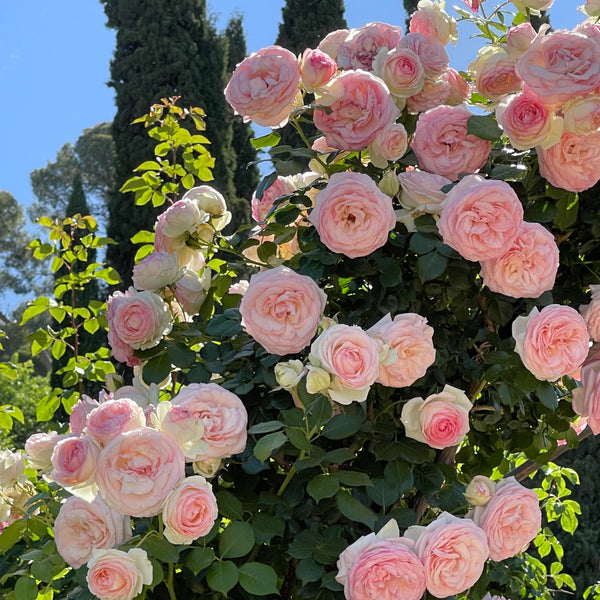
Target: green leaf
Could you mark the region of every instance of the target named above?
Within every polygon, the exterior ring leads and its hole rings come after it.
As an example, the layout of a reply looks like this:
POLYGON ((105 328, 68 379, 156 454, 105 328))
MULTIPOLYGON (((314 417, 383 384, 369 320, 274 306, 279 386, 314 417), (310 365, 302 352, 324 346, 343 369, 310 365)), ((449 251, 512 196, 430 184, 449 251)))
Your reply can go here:
POLYGON ((20 325, 22 325, 32 318, 48 310, 49 306, 48 304, 37 304, 28 307, 23 313, 20 325))
POLYGON ((26 524, 24 519, 18 519, 18 520, 4 528, 0 536, 0 554, 4 554, 20 540, 26 528, 26 524))
POLYGON ((154 533, 146 538, 143 544, 143 546, 149 554, 164 562, 171 563, 177 562, 179 559, 179 551, 174 545, 164 538, 159 537, 157 533, 154 533))
POLYGON ((334 496, 339 491, 339 481, 335 476, 324 474, 320 474, 316 476, 307 484, 306 489, 307 493, 318 503, 322 499, 334 496))
POLYGON ((244 590, 251 594, 260 596, 271 594, 278 594, 277 585, 277 574, 271 566, 262 563, 254 562, 248 562, 239 567, 239 583, 244 590))
POLYGON ((303 582, 311 582, 318 581, 322 576, 324 572, 324 566, 317 563, 310 558, 305 558, 298 561, 296 568, 296 576, 303 582))
POLYGON ((149 244, 153 244, 155 236, 154 232, 149 231, 145 230, 140 230, 131 238, 131 242, 135 244, 143 244, 141 243, 149 244))
POLYGON ((218 547, 221 558, 237 558, 248 554, 254 546, 255 540, 253 527, 248 523, 241 521, 232 521, 223 532, 219 535, 218 547))
POLYGON ((272 132, 268 134, 257 138, 251 139, 251 144, 257 149, 263 149, 261 148, 276 146, 282 137, 276 132, 272 132))
POLYGON ((305 429, 297 428, 293 428, 289 427, 284 431, 290 442, 297 448, 305 451, 310 453, 311 447, 310 441, 307 439, 305 429))
POLYGON ((172 368, 171 362, 166 352, 150 359, 143 367, 143 381, 148 384, 154 383, 158 384, 168 377, 170 375, 172 368))
POLYGON ((208 567, 214 562, 215 558, 214 550, 210 547, 195 547, 187 554, 185 562, 186 566, 196 575, 208 567))
POLYGON ((467 122, 467 134, 472 134, 484 140, 493 141, 500 139, 502 135, 502 129, 497 125, 496 119, 489 115, 472 115, 467 122))
POLYGON ((348 493, 342 490, 337 493, 336 498, 338 508, 342 514, 350 520, 362 523, 373 529, 377 520, 377 515, 369 508, 364 505, 348 493))
POLYGON ((211 336, 216 336, 230 338, 238 334, 242 331, 241 322, 241 315, 237 309, 227 309, 229 310, 225 313, 217 315, 210 320, 206 328, 206 333, 211 336))
POLYGON ((339 470, 333 474, 339 481, 342 485, 353 487, 362 486, 368 486, 372 485, 369 475, 365 473, 357 471, 351 471, 339 470))
POLYGON ((435 235, 417 232, 410 236, 409 249, 417 255, 424 255, 433 251, 438 245, 440 241, 435 235))
POLYGON ((132 178, 131 178, 123 184, 119 191, 124 193, 126 192, 142 190, 149 187, 148 183, 141 177, 137 176, 132 178))
POLYGON ((553 220, 554 224, 562 231, 569 229, 577 220, 578 208, 578 195, 574 193, 570 193, 567 197, 560 198, 556 204, 556 213, 553 220))
POLYGON ((60 359, 64 354, 66 350, 66 343, 62 340, 58 339, 53 342, 51 351, 52 357, 56 360, 60 359))
POLYGON ((270 544, 272 537, 281 537, 284 535, 285 527, 285 523, 281 518, 265 513, 260 512, 253 515, 252 520, 252 524, 254 528, 256 544, 270 544))
POLYGON ((243 519, 244 511, 242 502, 237 497, 227 490, 221 490, 216 495, 219 511, 220 514, 229 519, 235 520, 238 519, 243 519))
POLYGON ((177 367, 184 368, 190 367, 196 361, 196 353, 183 343, 180 342, 167 345, 167 356, 169 359, 171 364, 177 367))
POLYGON ((14 589, 16 599, 17 597, 20 600, 35 600, 38 596, 38 587, 35 579, 33 579, 30 577, 23 576, 17 580, 14 589))
POLYGON ((212 590, 219 592, 225 595, 236 585, 239 579, 239 574, 237 566, 232 561, 223 561, 219 562, 214 562, 210 567, 207 574, 206 579, 209 586, 212 590))
POLYGON ((268 459, 271 455, 287 442, 287 436, 282 432, 273 432, 275 433, 268 434, 258 440, 254 448, 254 455, 259 461, 263 462, 268 459))
POLYGON ((417 274, 422 283, 436 278, 443 274, 447 266, 447 259, 437 252, 433 252, 420 256, 417 260, 417 274))
POLYGON ((328 439, 339 440, 351 436, 359 430, 365 418, 363 414, 348 414, 342 413, 334 416, 324 427, 321 434, 328 439))
POLYGON ((277 420, 273 420, 260 423, 254 425, 248 429, 248 433, 253 435, 258 434, 269 433, 280 430, 284 427, 284 424, 277 420))
POLYGON ((136 168, 133 170, 135 171, 160 170, 161 166, 155 161, 145 161, 142 163, 136 168))
POLYGON ((274 183, 277 178, 277 172, 273 171, 264 177, 260 182, 255 193, 257 199, 261 199, 266 189, 267 189, 274 183))
POLYGON ((38 421, 47 421, 53 418, 55 412, 60 405, 60 398, 56 395, 52 394, 44 397, 38 404, 36 411, 36 417, 38 421))

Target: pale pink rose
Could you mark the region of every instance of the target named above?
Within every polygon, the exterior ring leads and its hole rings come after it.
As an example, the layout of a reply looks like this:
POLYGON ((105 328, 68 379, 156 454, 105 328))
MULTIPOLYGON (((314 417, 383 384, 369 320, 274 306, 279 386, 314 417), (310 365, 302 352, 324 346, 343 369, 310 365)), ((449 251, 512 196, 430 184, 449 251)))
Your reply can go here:
POLYGON ((512 0, 512 2, 521 12, 525 12, 526 9, 531 9, 541 11, 547 10, 551 7, 555 0, 512 0))
POLYGON ((517 73, 533 92, 546 104, 558 104, 563 103, 574 97, 585 95, 595 90, 600 84, 600 45, 594 40, 582 34, 560 30, 546 35, 540 34, 535 38, 526 52, 522 54, 517 63, 517 73))
POLYGON ((185 458, 179 445, 170 437, 162 432, 146 427, 142 427, 121 434, 111 441, 102 449, 98 458, 96 481, 100 494, 109 506, 119 513, 134 516, 153 516, 159 513, 166 497, 184 476, 185 458))
POLYGON ((258 222, 264 222, 275 201, 277 198, 291 194, 295 189, 289 177, 278 176, 271 186, 264 190, 260 200, 254 192, 251 202, 251 206, 252 218, 258 222))
POLYGON ((167 540, 174 544, 191 544, 195 539, 207 535, 211 530, 218 515, 217 501, 211 486, 204 477, 197 475, 185 478, 167 497, 164 503, 162 511, 162 517, 164 525, 164 534, 167 540))
POLYGON ((411 399, 403 406, 401 417, 406 436, 426 444, 435 449, 441 449, 457 445, 464 439, 469 430, 469 420, 468 415, 472 405, 464 392, 446 384, 442 392, 428 396, 425 400, 419 396, 411 399))
POLYGON ((516 342, 515 350, 521 358, 525 367, 537 378, 541 380, 554 381, 573 372, 581 366, 587 356, 589 348, 589 335, 585 322, 576 310, 568 306, 553 304, 544 307, 540 313, 536 307, 526 316, 517 317, 512 326, 512 335, 516 342))
POLYGON ((420 33, 438 42, 445 47, 449 42, 456 44, 458 37, 458 33, 456 20, 448 15, 444 9, 444 4, 430 0, 420 0, 417 6, 417 10, 411 14, 409 29, 410 33, 420 33))
POLYGON ((472 134, 467 134, 467 121, 472 115, 466 107, 462 106, 439 106, 422 113, 419 117, 411 146, 417 156, 420 168, 444 176, 456 181, 461 173, 476 173, 485 163, 491 150, 491 142, 479 138, 472 134))
POLYGON ((202 438, 204 431, 204 426, 202 420, 198 419, 186 406, 173 405, 170 401, 160 401, 156 407, 154 412, 150 415, 151 425, 167 434, 175 440, 181 448, 187 461, 191 461, 195 460, 197 456, 201 455, 208 449, 208 445, 202 438))
POLYGON ((572 391, 572 396, 573 400, 572 405, 576 414, 587 418, 587 423, 595 436, 600 433, 600 356, 593 356, 590 360, 586 361, 582 367, 581 372, 581 385, 572 391))
POLYGON ((509 250, 498 258, 486 260, 481 263, 481 276, 485 285, 492 291, 516 298, 537 298, 543 293, 553 288, 559 264, 559 250, 552 234, 539 223, 532 223, 522 222, 518 234, 509 250))
POLYGON ((374 139, 368 147, 369 156, 371 161, 376 167, 384 169, 388 166, 388 162, 394 162, 400 159, 406 152, 408 145, 407 133, 403 124, 393 124, 386 128, 378 132, 374 139))
POLYGON ((535 491, 526 488, 513 477, 508 477, 497 483, 495 492, 491 499, 486 505, 476 507, 474 511, 473 520, 485 533, 487 537, 490 558, 495 561, 501 561, 514 556, 527 548, 529 544, 537 535, 541 526, 541 514, 538 497, 535 491))
POLYGON ((449 78, 443 74, 434 79, 426 79, 423 89, 419 92, 406 98, 406 106, 409 113, 414 114, 427 111, 445 104, 451 104, 448 101, 453 94, 454 90, 449 78))
POLYGON ((195 271, 185 269, 180 279, 175 283, 174 290, 175 296, 181 307, 187 315, 197 315, 206 297, 206 294, 211 284, 211 272, 210 268, 206 267, 201 274, 195 271))
POLYGON ((466 103, 470 97, 471 91, 469 87, 469 84, 461 74, 450 66, 439 78, 447 80, 451 91, 450 95, 445 100, 445 104, 452 105, 460 105, 466 103))
MULTIPOLYGON (((444 512, 424 529, 416 541, 416 550, 425 567, 427 591, 437 598, 445 598, 465 591, 473 585, 480 577, 489 553, 485 533, 469 519, 456 517, 444 512)), ((411 527, 406 534, 409 538, 411 527)))
POLYGON ((397 97, 402 98, 408 97, 421 91, 425 83, 425 74, 423 66, 417 54, 408 48, 393 48, 387 52, 381 51, 377 54, 373 64, 374 73, 384 81, 388 87, 391 94, 397 97))
POLYGON ((149 291, 138 292, 132 288, 123 293, 117 291, 108 298, 106 312, 106 316, 109 327, 109 342, 112 346, 114 341, 117 340, 135 349, 147 349, 157 345, 172 329, 172 318, 167 305, 159 296, 149 291))
POLYGON ((90 412, 95 408, 99 406, 99 402, 96 400, 84 394, 82 396, 72 408, 69 420, 69 432, 76 435, 81 435, 87 423, 87 419, 90 412))
POLYGON ((139 290, 156 290, 171 284, 177 279, 179 267, 176 257, 172 254, 165 252, 152 252, 133 268, 132 280, 135 288, 139 290))
POLYGON ((472 506, 479 506, 487 504, 495 492, 496 486, 495 482, 485 476, 475 475, 465 490, 465 498, 472 506))
POLYGON ((172 399, 173 406, 179 406, 185 408, 204 424, 203 440, 208 444, 208 449, 193 460, 199 460, 207 458, 225 458, 242 452, 246 446, 247 436, 246 428, 248 419, 246 409, 238 396, 215 383, 206 384, 190 384, 181 389, 177 395, 172 399))
POLYGON ((579 135, 587 135, 600 132, 600 94, 593 94, 588 96, 575 98, 571 99, 564 104, 561 110, 563 114, 565 127, 566 130, 579 135))
POLYGON ((20 480, 24 478, 25 466, 25 455, 21 452, 14 452, 8 449, 0 450, 0 488, 12 486, 20 480))
POLYGON ((93 549, 104 549, 118 546, 132 535, 130 517, 119 514, 112 509, 98 496, 91 502, 72 496, 62 504, 54 523, 53 530, 57 549, 62 558, 75 570, 90 560, 93 549))
POLYGON ((140 548, 133 548, 126 552, 115 549, 93 550, 91 559, 87 563, 88 570, 86 577, 87 585, 91 593, 97 596, 99 600, 132 600, 142 592, 144 585, 150 585, 153 580, 153 567, 147 556, 146 551, 140 548))
MULTIPOLYGON (((109 330, 107 335, 109 344, 111 349, 111 354, 117 361, 126 363, 128 366, 133 367, 141 365, 142 361, 133 355, 134 348, 120 339, 115 333, 109 330)), ((120 292, 115 292, 116 294, 120 292)))
POLYGON ((594 40, 600 45, 600 26, 595 19, 590 20, 586 20, 576 25, 572 30, 575 33, 579 33, 589 37, 594 40))
POLYGON ((592 285, 589 286, 591 294, 591 304, 579 306, 579 310, 585 321, 591 339, 595 342, 600 343, 600 285, 592 285))
POLYGON ((93 482, 96 474, 96 467, 99 454, 99 448, 91 439, 78 437, 66 437, 57 442, 52 453, 51 460, 53 469, 50 475, 55 482, 64 487, 83 487, 93 482))
POLYGON ((378 51, 383 48, 391 49, 397 46, 401 36, 401 28, 380 22, 373 22, 357 29, 351 29, 343 42, 338 48, 336 60, 340 68, 345 70, 358 69, 371 70, 374 58, 378 51))
POLYGON ((600 179, 600 132, 584 136, 580 136, 566 131, 557 143, 549 148, 536 148, 538 155, 540 174, 553 186, 574 192, 581 192, 594 186, 600 179))
POLYGON ((402 206, 408 209, 414 209, 422 213, 427 213, 440 214, 446 201, 446 193, 441 189, 449 185, 453 182, 445 177, 416 169, 412 169, 399 174, 398 179, 402 188, 400 199, 402 206))
POLYGON ((482 600, 509 600, 503 596, 499 595, 492 595, 488 592, 485 596, 483 596, 482 600))
POLYGON ((286 124, 293 107, 300 80, 300 71, 297 60, 293 53, 279 46, 270 46, 253 53, 238 64, 225 90, 225 97, 236 113, 242 115, 245 121, 253 121, 259 125, 270 127, 281 127, 286 124))
POLYGON ((337 64, 330 56, 321 50, 317 49, 306 49, 300 58, 300 66, 301 80, 302 84, 307 91, 313 92, 320 88, 332 78, 337 73, 337 64))
POLYGON ((480 5, 483 0, 463 0, 464 4, 474 13, 478 13, 480 5))
POLYGON ((590 17, 596 17, 600 16, 600 0, 586 0, 585 5, 579 7, 584 13, 590 17))
POLYGON ((345 40, 349 33, 349 29, 339 29, 329 33, 319 42, 318 49, 320 50, 335 60, 336 60, 339 47, 345 40))
POLYGON ((408 33, 400 42, 398 46, 401 48, 407 48, 413 51, 419 58, 423 66, 426 77, 434 79, 441 75, 449 67, 449 56, 442 44, 435 40, 427 37, 421 33, 408 33))
POLYGON ((411 540, 399 537, 380 540, 375 540, 358 554, 349 570, 344 588, 347 600, 371 600, 375 598, 383 600, 419 600, 425 592, 425 571, 422 563, 413 550, 411 540))
POLYGON ((507 33, 506 42, 506 49, 510 56, 519 56, 527 50, 537 34, 535 30, 529 21, 509 28, 507 33))
POLYGON ((213 216, 220 216, 227 213, 227 204, 222 194, 217 190, 211 186, 207 185, 201 185, 190 189, 182 196, 182 200, 190 200, 194 202, 200 211, 206 212, 213 216))
POLYGON ((248 289, 249 285, 249 280, 241 280, 237 282, 230 285, 228 292, 230 294, 236 294, 242 296, 245 294, 248 289))
POLYGON ((469 65, 468 71, 474 76, 474 82, 477 92, 482 96, 494 102, 500 101, 508 95, 519 91, 522 86, 522 82, 515 69, 516 59, 511 57, 504 49, 497 46, 486 46, 479 51, 477 59, 469 65))
POLYGON ((24 446, 29 466, 38 470, 48 470, 52 465, 51 458, 55 445, 65 436, 59 435, 55 430, 48 433, 35 433, 28 437, 24 446))
POLYGON ((281 266, 252 275, 249 286, 240 303, 239 309, 242 316, 242 323, 248 333, 270 353, 282 355, 299 352, 310 343, 316 332, 327 299, 326 295, 310 277, 298 274, 286 267, 281 266))
POLYGON ((559 141, 563 130, 563 119, 556 115, 555 111, 545 104, 527 88, 524 92, 507 97, 498 107, 496 111, 496 117, 499 125, 507 136, 514 147, 520 150, 526 150, 538 145, 546 148, 553 145, 559 141))
POLYGON ((391 199, 379 189, 375 183, 368 175, 352 172, 333 173, 326 187, 317 194, 309 220, 316 228, 323 243, 332 251, 344 254, 350 258, 355 258, 368 255, 385 244, 388 238, 388 234, 395 226, 396 218, 391 199))
POLYGON ((507 182, 496 180, 487 180, 473 174, 464 178, 448 192, 445 206, 437 225, 444 242, 456 250, 463 258, 473 261, 481 261, 499 257, 508 251, 514 242, 521 226, 523 218, 523 208, 517 195, 507 182))
POLYGON ((367 389, 376 381, 379 371, 379 353, 377 344, 361 327, 342 324, 336 324, 324 330, 311 346, 309 361, 316 366, 320 366, 334 376, 342 387, 363 390, 367 389))
POLYGON ((88 416, 86 430, 87 435, 88 435, 102 446, 122 433, 145 425, 146 421, 145 415, 143 410, 134 400, 127 398, 107 400, 92 410, 88 416))
POLYGON ((182 198, 167 208, 161 215, 160 221, 156 226, 156 231, 165 237, 170 238, 179 239, 187 233, 193 231, 198 224, 202 219, 202 212, 195 201, 190 198, 184 199, 182 198))
POLYGON ((388 352, 388 356, 380 366, 377 382, 390 387, 406 387, 411 385, 418 379, 425 375, 427 368, 433 364, 436 354, 432 339, 434 331, 427 323, 426 318, 414 313, 397 314, 392 321, 390 314, 384 317, 366 332, 372 337, 388 352))

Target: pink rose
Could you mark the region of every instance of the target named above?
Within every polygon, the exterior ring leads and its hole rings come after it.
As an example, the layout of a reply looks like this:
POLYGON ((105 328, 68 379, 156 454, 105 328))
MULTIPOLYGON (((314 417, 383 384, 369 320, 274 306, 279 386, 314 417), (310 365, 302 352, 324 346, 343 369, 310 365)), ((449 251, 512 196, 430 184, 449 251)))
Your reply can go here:
POLYGON ((379 168, 385 169, 388 165, 388 162, 394 162, 400 159, 406 152, 408 146, 407 133, 403 124, 393 124, 383 130, 379 131, 375 138, 368 147, 369 156, 372 163, 379 168))
POLYGON ((529 47, 531 43, 536 37, 537 33, 529 21, 509 28, 506 37, 506 49, 510 56, 518 56, 525 52, 529 47))
POLYGON ((381 48, 391 49, 397 46, 401 36, 401 28, 380 22, 373 22, 357 29, 351 29, 343 42, 337 49, 337 62, 340 68, 345 70, 352 69, 363 69, 370 72, 375 55, 381 48))
POLYGON ((160 431, 145 427, 141 427, 121 434, 111 441, 102 449, 98 458, 96 480, 100 494, 109 506, 121 514, 136 516, 153 516, 159 513, 166 497, 184 476, 185 459, 182 450, 172 438, 160 431))
POLYGON ((165 526, 164 533, 167 540, 174 544, 191 544, 195 539, 207 535, 211 530, 218 515, 217 501, 211 486, 204 477, 197 475, 185 478, 167 497, 164 503, 162 511, 162 518, 165 526))
POLYGON ((112 346, 115 339, 135 349, 147 349, 157 345, 172 329, 172 318, 167 305, 159 296, 149 291, 138 292, 131 288, 124 293, 118 291, 110 296, 107 303, 106 316, 109 327, 109 342, 112 346))
MULTIPOLYGON (((468 518, 461 519, 444 512, 424 529, 416 541, 416 551, 425 568, 427 591, 437 598, 445 598, 466 591, 480 578, 488 556, 488 546, 484 532, 468 518)), ((411 528, 405 534, 412 538, 411 528)))
POLYGON ((413 51, 419 58, 423 66, 425 74, 427 78, 434 79, 441 75, 449 66, 449 58, 448 54, 441 43, 420 33, 409 33, 402 39, 398 45, 399 48, 407 48, 413 51))
POLYGON ((565 129, 578 135, 587 135, 600 132, 600 94, 593 94, 588 96, 575 98, 571 99, 564 104, 561 110, 563 114, 564 118, 565 129))
POLYGON ((516 60, 509 55, 504 49, 496 46, 485 46, 479 53, 477 59, 469 67, 469 71, 475 76, 475 86, 479 94, 492 101, 498 101, 510 94, 519 91, 523 85, 515 70, 516 60))
POLYGON ((207 185, 201 185, 190 189, 183 195, 182 200, 189 200, 193 201, 201 212, 208 213, 213 216, 224 216, 227 212, 227 204, 222 194, 217 190, 211 186, 207 185))
POLYGON ((281 127, 285 125, 293 108, 300 80, 300 71, 297 60, 293 53, 278 46, 270 46, 253 53, 238 64, 225 90, 225 97, 236 113, 242 115, 245 121, 252 121, 266 127, 281 127))
POLYGON ((481 263, 481 276, 485 285, 492 291, 516 298, 537 298, 543 293, 553 288, 559 264, 559 250, 552 234, 539 223, 532 223, 522 222, 518 234, 509 250, 498 258, 486 260, 481 263))
POLYGON ((144 549, 139 548, 133 548, 126 552, 116 549, 96 550, 92 551, 92 558, 87 562, 88 571, 86 577, 87 584, 91 593, 97 596, 99 600, 132 600, 142 592, 144 585, 150 585, 153 580, 153 567, 144 549))
POLYGON ((406 387, 411 385, 418 379, 425 375, 427 368, 433 364, 436 354, 432 339, 434 331, 427 323, 427 319, 414 313, 397 314, 392 321, 389 314, 384 317, 366 332, 390 353, 380 366, 377 382, 390 387, 406 387))
POLYGON ((70 433, 77 435, 81 435, 87 423, 87 419, 90 412, 95 408, 99 406, 99 402, 96 400, 84 394, 82 396, 72 408, 69 420, 69 427, 70 433))
POLYGON ((380 191, 375 183, 368 175, 352 172, 333 173, 326 187, 317 194, 309 220, 316 228, 322 241, 331 251, 342 253, 351 258, 366 256, 387 243, 388 234, 395 226, 396 218, 391 199, 387 195, 380 191))
POLYGON ((363 330, 359 327, 342 324, 335 324, 326 329, 312 344, 309 357, 310 362, 315 366, 323 368, 331 374, 334 380, 328 391, 330 396, 334 401, 344 404, 354 401, 363 401, 366 397, 370 386, 376 381, 379 371, 379 355, 377 343, 363 330), (356 395, 343 393, 349 388, 356 391, 356 395))
POLYGON ((53 530, 57 549, 62 558, 74 569, 78 568, 88 562, 94 549, 103 549, 118 546, 131 536, 131 526, 129 517, 119 514, 105 504, 98 495, 91 503, 71 495, 62 505, 54 524, 53 530))
POLYGON ((291 194, 295 189, 289 177, 278 176, 271 186, 264 190, 260 200, 254 192, 251 203, 252 218, 258 222, 264 222, 275 201, 277 198, 291 194))
POLYGON ((320 50, 335 60, 336 60, 339 47, 345 40, 349 33, 349 29, 339 29, 329 33, 319 42, 318 49, 320 50))
POLYGON ((512 0, 514 5, 522 12, 526 12, 526 9, 542 11, 548 10, 553 4, 554 0, 512 0))
POLYGON ((374 73, 379 77, 384 80, 389 89, 391 94, 399 98, 405 98, 421 91, 425 83, 425 74, 423 66, 417 54, 408 48, 394 48, 386 52, 379 52, 376 57, 373 64, 374 73))
POLYGON ((14 452, 8 449, 0 450, 0 489, 10 487, 14 485, 19 481, 27 478, 24 477, 25 469, 25 455, 21 452, 14 452))
POLYGON ((495 482, 485 476, 475 475, 465 490, 465 498, 472 506, 479 506, 487 504, 495 492, 496 486, 495 482))
POLYGON ((479 10, 480 5, 482 0, 462 0, 465 4, 473 13, 477 13, 479 10))
POLYGON ((517 63, 517 73, 533 92, 546 104, 561 104, 574 97, 583 96, 595 90, 600 84, 600 45, 594 40, 582 34, 559 30, 547 35, 539 34, 533 41, 527 51, 522 54, 517 63))
POLYGON ((450 104, 448 100, 453 93, 453 89, 448 78, 441 75, 434 79, 426 79, 425 83, 422 90, 406 99, 406 107, 409 113, 414 114, 427 111, 441 105, 450 104))
POLYGON ((558 143, 547 149, 538 148, 539 170, 541 175, 549 181, 553 186, 576 192, 581 192, 595 185, 600 179, 600 133, 582 136, 565 131, 558 143))
POLYGON ((404 600, 419 600, 425 592, 425 571, 422 563, 413 550, 411 540, 399 537, 380 540, 376 540, 361 552, 354 561, 349 571, 345 588, 345 597, 349 600, 371 600, 375 598, 383 600, 396 600, 400 597, 404 600))
POLYGON ((281 266, 252 275, 248 289, 242 298, 239 309, 242 316, 242 324, 248 333, 269 352, 273 354, 284 355, 298 352, 308 345, 314 336, 327 300, 326 295, 310 277, 298 274, 286 267, 281 266))
MULTIPOLYGON (((176 246, 184 243, 184 237, 187 232, 192 232, 202 219, 202 213, 197 203, 191 198, 184 199, 182 198, 167 208, 160 216, 156 225, 156 232, 158 237, 170 238, 177 241, 170 242, 176 246)), ((157 251, 163 250, 161 247, 157 247, 157 251)))
POLYGON ((461 74, 453 68, 449 67, 439 78, 447 80, 451 91, 450 95, 445 100, 445 104, 452 105, 460 105, 466 103, 470 97, 471 92, 469 86, 469 84, 461 74))
POLYGON ((241 452, 245 449, 247 438, 247 411, 238 396, 215 383, 206 384, 190 384, 181 389, 177 395, 172 399, 172 404, 186 409, 198 419, 202 421, 204 428, 203 440, 208 444, 208 449, 200 456, 195 457, 194 460, 201 460, 207 458, 225 458, 241 452))
POLYGON ((521 358, 525 367, 537 378, 541 380, 554 381, 578 369, 586 358, 589 348, 589 336, 585 322, 576 310, 568 306, 553 304, 543 308, 541 312, 534 307, 527 317, 517 317, 512 326, 512 333, 516 343, 515 350, 521 358))
POLYGON ((329 146, 343 150, 361 150, 372 142, 378 132, 395 122, 400 113, 394 103, 386 86, 381 79, 363 71, 348 71, 331 80, 327 86, 328 102, 328 111, 316 108, 314 112, 314 124, 325 136, 329 146))
POLYGON ((439 106, 422 113, 419 117, 411 146, 418 158, 420 168, 447 177, 453 181, 457 180, 461 173, 473 173, 478 171, 485 163, 491 150, 491 142, 482 139, 467 133, 467 122, 471 114, 465 106, 439 106))
POLYGON ((479 176, 472 175, 464 178, 448 192, 446 202, 438 223, 438 229, 445 243, 455 249, 464 258, 472 261, 493 259, 503 255, 510 249, 516 238, 523 219, 523 208, 517 195, 507 182, 496 180, 486 180, 479 176))
POLYGON ((579 306, 579 310, 584 319, 589 332, 590 338, 595 342, 600 342, 600 285, 592 285, 589 286, 591 294, 591 304, 579 306))
POLYGON ((490 558, 495 561, 501 561, 514 556, 527 548, 529 544, 537 535, 541 526, 541 514, 538 497, 535 491, 525 488, 513 477, 508 477, 497 483, 495 492, 491 499, 486 505, 476 507, 474 511, 473 520, 485 533, 488 542, 490 558))
POLYGON ((133 400, 126 398, 114 399, 105 401, 91 411, 88 417, 86 432, 90 437, 96 441, 102 446, 122 433, 145 425, 146 419, 143 409, 133 400))
POLYGON ((134 266, 133 271, 132 278, 134 286, 137 290, 157 290, 171 284, 177 279, 179 267, 176 257, 172 254, 165 252, 152 252, 140 262, 134 266))
POLYGON ((418 4, 418 9, 411 14, 409 29, 410 33, 420 33, 431 39, 437 41, 444 47, 450 42, 456 43, 458 36, 457 25, 456 20, 448 15, 444 9, 442 3, 434 2, 431 0, 421 0, 418 4))
POLYGON ((463 391, 446 384, 442 392, 428 396, 424 401, 421 397, 412 398, 403 406, 401 417, 406 436, 426 444, 435 449, 441 449, 457 445, 463 440, 469 430, 469 421, 468 414, 473 406, 463 391))
POLYGON ((600 16, 600 0, 586 0, 586 4, 579 8, 587 15, 591 17, 596 17, 600 16))
POLYGON ((55 445, 65 436, 59 435, 55 430, 48 433, 36 433, 29 436, 24 445, 28 463, 30 467, 40 470, 48 470, 52 465, 51 458, 55 445))
POLYGON ((337 71, 337 65, 334 59, 324 52, 318 49, 306 49, 300 59, 300 71, 302 84, 307 91, 314 92, 320 88, 331 79, 334 77, 337 71))
POLYGON ((547 148, 553 145, 559 141, 563 130, 563 120, 549 107, 530 91, 527 89, 522 93, 511 96, 501 103, 496 110, 496 115, 498 123, 510 140, 512 145, 519 150, 527 150, 537 145, 547 148))
POLYGON ((440 214, 446 201, 446 193, 441 190, 452 183, 449 179, 443 176, 414 169, 399 174, 398 179, 402 188, 400 198, 400 202, 404 208, 411 210, 417 215, 425 213, 440 214))
POLYGON ((197 315, 206 297, 206 294, 211 284, 211 272, 210 268, 206 267, 201 274, 195 271, 185 268, 183 274, 175 284, 174 289, 174 293, 177 300, 184 312, 188 315, 197 315))
POLYGON ((76 437, 65 437, 56 444, 51 457, 52 467, 51 477, 55 482, 64 487, 84 487, 94 481, 99 453, 99 448, 91 439, 76 437))
POLYGON ((587 418, 587 423, 595 436, 600 432, 600 356, 596 355, 585 362, 581 370, 581 385, 572 391, 572 396, 573 400, 572 405, 576 414, 587 418))

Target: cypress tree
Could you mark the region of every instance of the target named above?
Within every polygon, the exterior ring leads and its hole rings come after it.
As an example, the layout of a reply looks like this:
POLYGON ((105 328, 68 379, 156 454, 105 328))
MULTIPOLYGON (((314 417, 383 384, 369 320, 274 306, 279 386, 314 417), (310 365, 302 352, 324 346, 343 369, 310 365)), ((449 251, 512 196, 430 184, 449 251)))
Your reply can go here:
MULTIPOLYGON (((205 0, 179 0, 175 2, 124 0, 102 0, 107 18, 107 25, 117 30, 115 54, 111 64, 111 85, 116 91, 117 112, 113 124, 113 136, 116 146, 116 185, 117 189, 130 177, 134 168, 145 160, 152 159, 154 142, 148 137, 142 126, 129 124, 136 118, 147 113, 151 105, 166 97, 181 96, 180 106, 201 106, 206 112, 206 135, 211 142, 210 151, 216 160, 213 185, 227 198, 234 195, 233 170, 235 155, 231 147, 232 133, 231 119, 226 118, 226 105, 223 93, 225 74, 225 40, 219 36, 207 16, 205 0)), ((107 255, 108 262, 121 274, 124 286, 130 286, 135 250, 129 239, 140 229, 152 229, 157 213, 149 206, 135 206, 132 194, 114 192, 109 201, 109 220, 107 232, 118 244, 109 248, 107 255)))

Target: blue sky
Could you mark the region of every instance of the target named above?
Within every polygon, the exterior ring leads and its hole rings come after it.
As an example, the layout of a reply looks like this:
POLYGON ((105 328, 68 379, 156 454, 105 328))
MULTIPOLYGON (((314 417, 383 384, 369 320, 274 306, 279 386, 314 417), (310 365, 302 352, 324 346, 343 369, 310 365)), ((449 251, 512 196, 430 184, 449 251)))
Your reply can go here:
MULTIPOLYGON (((28 205, 33 198, 29 183, 29 173, 54 159, 59 148, 66 142, 74 142, 83 130, 99 122, 112 120, 115 110, 112 89, 106 86, 109 77, 109 64, 115 45, 114 32, 106 28, 102 5, 96 0, 32 0, 23 3, 3 0, 0 4, 0 91, 3 101, 2 137, 0 143, 0 188, 11 192, 21 204, 28 205)), ((216 15, 219 29, 223 28, 235 9, 243 14, 249 52, 274 43, 281 16, 282 0, 209 0, 209 10, 216 15)), ((358 27, 370 21, 382 21, 404 26, 405 17, 401 0, 345 0, 346 17, 350 27, 358 27)), ((582 19, 576 9, 579 0, 556 0, 551 12, 554 28, 569 28, 582 19)), ((468 35, 464 35, 456 49, 450 47, 451 65, 463 69, 473 56, 479 44, 467 42, 468 35)), ((448 0, 447 9, 452 13, 452 4, 462 5, 461 0, 448 0)))

